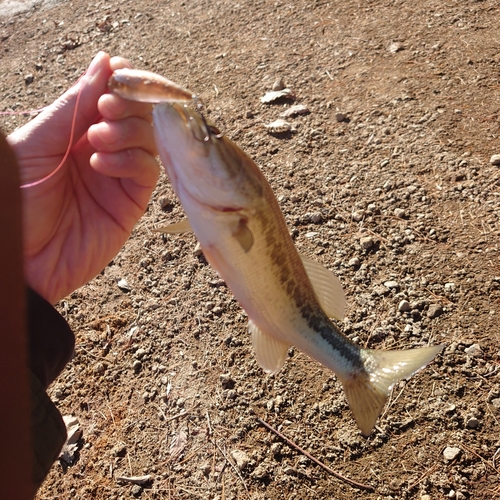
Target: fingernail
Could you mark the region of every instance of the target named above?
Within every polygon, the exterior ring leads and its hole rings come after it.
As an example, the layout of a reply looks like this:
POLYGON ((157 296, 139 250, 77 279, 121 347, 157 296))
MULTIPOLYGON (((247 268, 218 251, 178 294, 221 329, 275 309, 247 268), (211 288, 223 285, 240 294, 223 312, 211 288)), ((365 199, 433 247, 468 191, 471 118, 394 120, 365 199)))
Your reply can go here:
POLYGON ((105 52, 103 51, 99 51, 93 59, 90 64, 86 72, 87 75, 91 77, 99 66, 105 54, 105 52))

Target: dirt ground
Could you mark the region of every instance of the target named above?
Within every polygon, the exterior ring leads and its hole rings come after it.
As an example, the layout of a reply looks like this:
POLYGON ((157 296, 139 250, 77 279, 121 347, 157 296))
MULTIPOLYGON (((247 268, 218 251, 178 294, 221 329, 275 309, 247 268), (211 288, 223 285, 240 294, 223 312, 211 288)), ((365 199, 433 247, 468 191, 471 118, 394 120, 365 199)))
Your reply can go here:
MULTIPOLYGON (((148 209, 121 252, 98 277, 57 304, 77 335, 75 357, 49 392, 64 415, 75 415, 83 432, 74 458, 56 462, 37 499, 319 499, 487 499, 500 497, 500 328, 500 263, 499 259, 500 167, 490 164, 490 157, 500 152, 500 11, 497 0, 242 1, 168 0, 34 2, 23 11, 15 2, 0 0, 0 111, 24 111, 42 108, 75 82, 98 50, 127 57, 136 66, 162 74, 200 94, 212 121, 257 161, 274 189, 299 251, 320 261, 339 277, 347 294, 348 310, 341 331, 365 347, 395 350, 445 342, 446 348, 427 368, 408 381, 397 384, 373 434, 365 440, 357 429, 335 375, 293 348, 283 369, 273 377, 266 376, 255 361, 243 312, 224 283, 200 255, 193 235, 160 236, 153 227, 182 219, 182 210, 165 176, 161 179, 148 209), (263 105, 259 99, 281 77, 311 113, 290 119, 295 132, 271 135, 266 126, 291 104, 263 105), (263 426, 259 417, 338 473, 374 488, 372 492, 358 489, 332 476, 263 426), (120 477, 150 476, 138 485, 120 477)), ((27 115, 0 115, 0 126, 8 132, 30 119, 27 115)))

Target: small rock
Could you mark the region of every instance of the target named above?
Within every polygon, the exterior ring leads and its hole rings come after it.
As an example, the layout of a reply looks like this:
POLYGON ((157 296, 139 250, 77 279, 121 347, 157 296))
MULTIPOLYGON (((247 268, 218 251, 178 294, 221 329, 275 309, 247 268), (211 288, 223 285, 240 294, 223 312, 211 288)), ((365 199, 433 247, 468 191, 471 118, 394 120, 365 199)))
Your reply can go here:
POLYGON ((384 286, 390 289, 398 289, 399 287, 399 285, 397 281, 391 281, 393 280, 384 282, 384 286))
POLYGON ((470 417, 472 418, 469 418, 466 424, 466 427, 470 429, 476 429, 479 427, 479 423, 480 423, 478 419, 474 417, 470 417))
POLYGON ((360 211, 354 211, 351 216, 353 221, 358 222, 359 222, 364 218, 365 214, 366 213, 362 210, 358 210, 360 211))
POLYGON ((360 264, 360 259, 356 257, 355 257, 351 259, 350 259, 348 263, 349 266, 352 267, 358 267, 360 264))
POLYGON ((134 485, 131 489, 131 493, 134 497, 138 497, 141 495, 142 491, 142 489, 140 485, 134 485))
POLYGON ((310 111, 308 107, 304 105, 294 105, 289 108, 280 114, 280 116, 284 118, 293 117, 300 115, 310 114, 310 111))
POLYGON ((235 381, 231 376, 231 374, 227 373, 225 374, 221 374, 220 377, 221 384, 224 389, 233 389, 235 385, 235 381))
POLYGON ((132 366, 135 373, 139 373, 142 368, 142 364, 141 361, 137 360, 135 360, 132 366))
POLYGON ((277 101, 280 99, 295 99, 295 95, 292 90, 288 88, 283 89, 278 91, 274 91, 268 92, 264 96, 260 98, 261 102, 265 104, 269 104, 277 101))
POLYGON ((236 449, 231 452, 231 456, 235 461, 238 468, 238 469, 243 470, 248 464, 250 460, 249 456, 243 451, 239 450, 236 449))
POLYGON ((406 300, 401 300, 398 306, 399 313, 400 312, 408 312, 411 310, 411 306, 409 302, 406 300))
POLYGON ((499 409, 500 409, 500 398, 494 398, 491 402, 494 408, 499 409))
POLYGON ((454 291, 456 287, 455 283, 446 283, 444 286, 444 290, 448 292, 452 292, 454 291))
POLYGON ((193 255, 197 257, 202 255, 203 253, 202 248, 199 242, 198 242, 195 247, 194 252, 193 250, 193 255))
POLYGON ((426 494, 425 494, 421 496, 420 495, 420 500, 432 500, 430 495, 426 494))
POLYGON ((286 475, 292 476, 296 476, 297 475, 297 471, 294 467, 290 466, 285 466, 283 469, 283 473, 286 475))
POLYGON ((452 461, 453 460, 459 456, 461 452, 461 449, 457 447, 446 447, 443 453, 444 458, 448 461, 452 461))
POLYGON ((442 314, 443 312, 441 305, 437 304, 431 304, 429 307, 427 314, 427 317, 431 319, 436 318, 442 314))
POLYGON ((340 123, 342 122, 346 122, 348 119, 346 114, 342 113, 337 113, 335 116, 336 121, 340 123))
POLYGON ((268 468, 265 463, 261 464, 255 468, 251 475, 253 477, 256 479, 263 479, 267 477, 268 475, 268 468))
POLYGON ((250 119, 254 117, 254 113, 250 110, 247 110, 245 113, 245 118, 250 119))
POLYGON ((311 216, 311 222, 315 224, 321 223, 323 219, 322 214, 318 212, 319 213, 313 213, 311 216))
POLYGON ((373 239, 371 236, 360 237, 360 244, 363 249, 368 250, 372 248, 374 244, 374 240, 373 239))
POLYGON ((387 50, 392 53, 395 53, 401 50, 403 50, 403 44, 399 42, 393 42, 388 46, 387 50))
POLYGON ((139 348, 135 353, 135 357, 138 359, 142 359, 148 352, 147 350, 143 348, 139 348))
POLYGON ((128 283, 125 279, 122 278, 117 281, 117 284, 120 289, 124 291, 130 291, 131 289, 128 283))
POLYGON ((280 91, 284 89, 286 87, 282 78, 278 78, 273 84, 272 86, 272 90, 275 91, 280 91))
POLYGON ((404 218, 406 217, 406 213, 404 209, 400 208, 396 208, 394 211, 394 215, 399 218, 404 218))
POLYGON ((161 209, 164 210, 171 205, 171 200, 166 196, 162 196, 159 200, 159 204, 161 209))
POLYGON ((496 154, 491 157, 490 162, 493 165, 500 165, 500 154, 496 154))
POLYGON ((477 344, 473 344, 469 347, 464 350, 466 354, 467 354, 472 357, 476 357, 481 355, 482 354, 482 350, 479 344, 475 343, 477 344))
POLYGON ((34 75, 30 73, 31 74, 27 74, 24 78, 26 85, 33 83, 34 79, 34 75))
POLYGON ((273 122, 266 125, 265 126, 271 134, 272 133, 283 133, 292 131, 293 129, 291 124, 281 118, 279 118, 273 122))

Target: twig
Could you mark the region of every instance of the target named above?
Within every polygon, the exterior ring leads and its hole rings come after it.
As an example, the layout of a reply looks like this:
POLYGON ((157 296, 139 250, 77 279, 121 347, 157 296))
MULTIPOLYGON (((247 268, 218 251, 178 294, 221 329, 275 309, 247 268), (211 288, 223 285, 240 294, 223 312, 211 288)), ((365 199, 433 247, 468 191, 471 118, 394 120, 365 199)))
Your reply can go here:
POLYGON ((212 430, 211 425, 210 418, 208 410, 206 412, 207 423, 208 425, 208 434, 207 439, 209 439, 212 434, 212 430))
POLYGON ((338 479, 360 489, 373 492, 375 490, 372 486, 357 482, 351 479, 344 476, 330 468, 322 462, 311 455, 266 422, 258 417, 257 418, 258 422, 269 430, 273 432, 277 435, 293 448, 298 451, 331 474, 338 479))
POLYGON ((245 482, 238 469, 229 459, 227 455, 221 448, 215 439, 214 442, 217 447, 223 456, 233 469, 239 478, 243 485, 248 495, 249 495, 249 492, 245 482))
POLYGON ((439 468, 440 464, 434 463, 430 468, 425 471, 419 479, 410 485, 408 487, 409 492, 410 491, 416 486, 422 482, 425 478, 439 468))
POLYGON ((498 448, 494 454, 492 458, 493 467, 496 469, 496 458, 500 451, 500 448, 498 448))
POLYGON ((186 415, 190 413, 189 410, 185 410, 181 412, 166 419, 165 422, 166 423, 181 417, 186 415))
POLYGON ((472 449, 460 442, 459 446, 460 446, 466 451, 467 451, 472 454, 478 458, 486 465, 490 468, 496 473, 499 474, 499 470, 497 469, 481 456, 472 449))

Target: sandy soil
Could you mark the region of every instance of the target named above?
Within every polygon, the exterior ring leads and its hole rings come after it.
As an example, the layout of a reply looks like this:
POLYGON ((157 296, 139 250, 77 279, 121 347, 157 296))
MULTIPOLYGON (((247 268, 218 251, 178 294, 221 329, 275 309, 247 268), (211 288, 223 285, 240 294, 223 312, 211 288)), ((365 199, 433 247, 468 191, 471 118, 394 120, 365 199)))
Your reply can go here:
MULTIPOLYGON (((499 113, 500 13, 497 1, 380 0, 350 1, 154 1, 88 2, 76 0, 55 6, 38 2, 24 12, 7 14, 6 2, 0 3, 0 111, 26 111, 43 107, 76 81, 98 49, 129 58, 135 66, 158 72, 200 94, 211 119, 257 161, 274 189, 299 251, 321 262, 339 276, 348 298, 348 312, 341 331, 365 347, 390 350, 445 342, 446 349, 427 369, 396 387, 372 435, 364 440, 356 426, 335 375, 293 348, 284 369, 272 377, 265 376, 253 357, 245 316, 229 290, 197 251, 192 235, 162 236, 150 231, 158 224, 182 219, 182 210, 166 178, 162 178, 148 210, 121 252, 98 277, 57 305, 76 333, 76 356, 49 392, 63 413, 77 416, 83 432, 75 459, 56 463, 37 498, 167 499, 479 499, 500 497, 500 435, 499 340, 500 268, 499 255, 500 171, 489 159, 499 151, 499 113), (291 119, 295 133, 271 135, 264 125, 275 120, 289 104, 263 105, 259 99, 281 77, 311 113, 291 119), (363 491, 333 477, 260 424, 259 417, 337 472, 370 486, 374 491, 363 491), (142 486, 119 478, 150 475, 142 486), (399 311, 402 300, 409 302, 408 311, 399 311), (118 287, 117 280, 126 280, 128 289, 118 287)), ((29 116, 0 115, 0 125, 7 133, 26 121, 29 116)))

